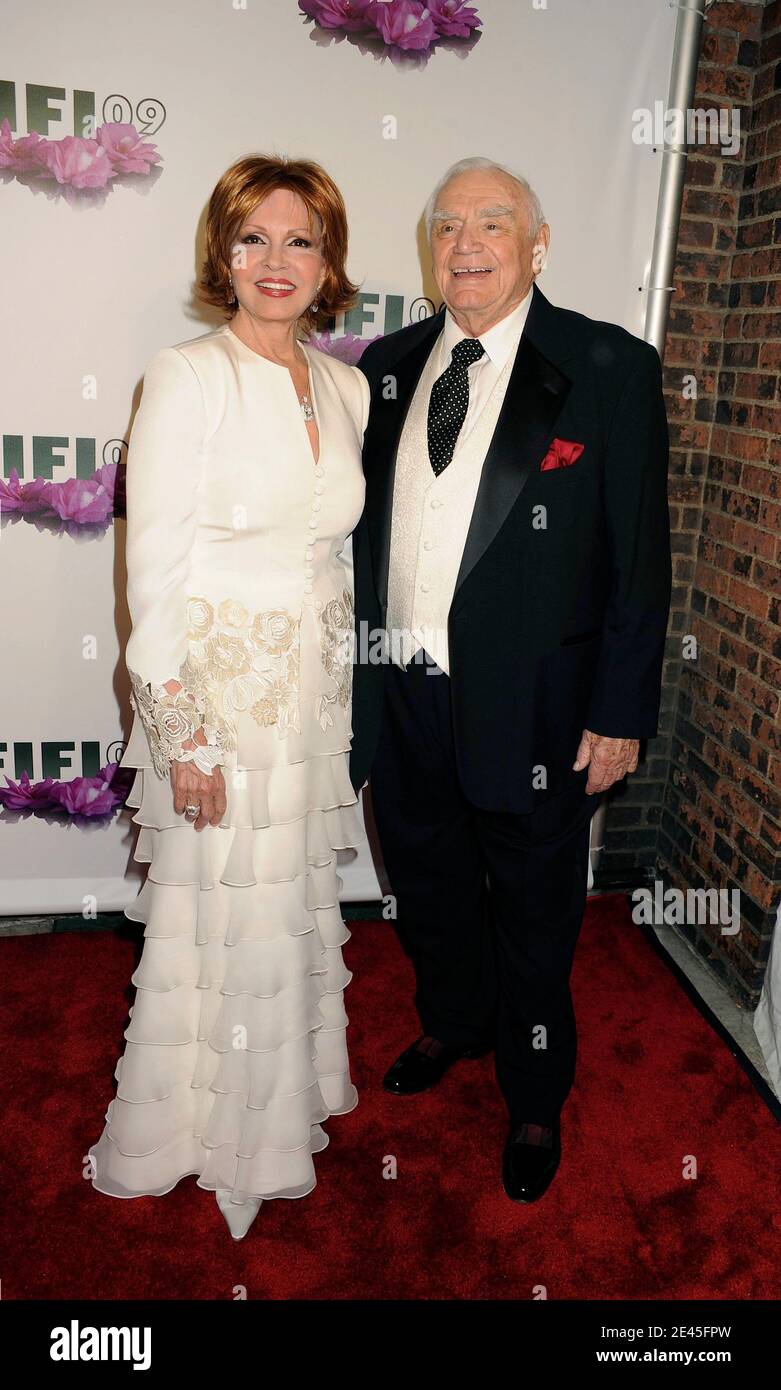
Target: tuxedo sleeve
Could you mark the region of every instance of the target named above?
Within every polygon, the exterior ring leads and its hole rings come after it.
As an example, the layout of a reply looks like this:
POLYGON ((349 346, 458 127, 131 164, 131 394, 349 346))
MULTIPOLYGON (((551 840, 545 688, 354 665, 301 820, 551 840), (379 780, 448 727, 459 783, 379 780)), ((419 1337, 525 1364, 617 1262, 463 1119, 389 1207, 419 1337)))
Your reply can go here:
POLYGON ((657 734, 664 649, 671 597, 671 550, 667 484, 669 445, 659 355, 650 344, 642 344, 642 353, 623 386, 609 431, 604 468, 604 510, 611 579, 600 652, 586 727, 594 733, 612 737, 643 738, 657 734))
POLYGON ((132 427, 127 460, 127 530, 126 551, 128 604, 132 625, 125 656, 131 687, 131 705, 143 724, 156 773, 165 776, 174 760, 192 761, 206 774, 225 759, 227 735, 203 691, 198 689, 197 670, 188 660, 187 592, 189 571, 196 532, 197 506, 206 420, 201 387, 192 365, 176 347, 165 347, 152 358, 146 370, 142 399, 132 427), (168 681, 181 687, 172 692, 165 688, 168 681), (194 740, 196 749, 183 746, 194 740))
POLYGON ((357 367, 354 369, 358 379, 360 395, 360 423, 361 439, 363 439, 368 421, 370 408, 370 399, 371 395, 369 383, 367 376, 357 367))
POLYGON ((368 382, 371 394, 381 381, 383 359, 386 355, 387 349, 383 346, 384 342, 382 338, 369 344, 363 351, 357 365, 362 374, 368 382))

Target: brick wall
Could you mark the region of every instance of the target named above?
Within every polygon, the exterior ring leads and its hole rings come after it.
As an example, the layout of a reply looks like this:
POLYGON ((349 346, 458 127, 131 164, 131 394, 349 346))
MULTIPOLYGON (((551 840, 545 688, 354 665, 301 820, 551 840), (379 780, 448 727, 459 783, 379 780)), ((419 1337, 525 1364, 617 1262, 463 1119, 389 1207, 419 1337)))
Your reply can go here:
POLYGON ((671 444, 670 495, 674 560, 674 586, 659 737, 649 742, 645 766, 610 806, 602 870, 609 872, 654 865, 676 887, 740 888, 743 924, 737 937, 706 924, 684 928, 736 997, 749 1008, 757 1003, 781 887, 781 725, 778 718, 781 683, 781 44, 781 0, 770 4, 720 2, 707 10, 694 106, 728 108, 740 112, 742 138, 739 154, 723 157, 718 146, 690 146, 664 371, 671 444), (695 659, 684 656, 683 638, 696 638, 695 659), (684 389, 690 375, 696 379, 696 399, 684 389))

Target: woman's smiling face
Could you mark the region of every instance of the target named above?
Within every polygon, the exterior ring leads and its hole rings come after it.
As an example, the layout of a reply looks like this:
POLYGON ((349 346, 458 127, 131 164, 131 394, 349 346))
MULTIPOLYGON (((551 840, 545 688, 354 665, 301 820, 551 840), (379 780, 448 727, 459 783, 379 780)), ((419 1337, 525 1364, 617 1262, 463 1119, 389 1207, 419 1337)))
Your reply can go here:
POLYGON ((232 249, 231 270, 235 292, 240 306, 255 318, 280 322, 299 319, 316 298, 325 268, 321 230, 317 217, 310 218, 306 205, 298 194, 288 189, 276 189, 257 204, 240 228, 232 249))

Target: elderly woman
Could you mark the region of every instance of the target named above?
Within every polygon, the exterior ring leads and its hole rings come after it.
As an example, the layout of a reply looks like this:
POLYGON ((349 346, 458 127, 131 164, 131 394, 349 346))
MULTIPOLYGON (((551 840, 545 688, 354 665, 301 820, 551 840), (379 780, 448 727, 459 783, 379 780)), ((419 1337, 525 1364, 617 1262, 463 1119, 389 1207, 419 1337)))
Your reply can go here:
POLYGON ((322 1122, 357 1105, 347 1054, 343 989, 350 979, 340 953, 347 936, 338 905, 337 850, 358 844, 361 833, 348 771, 352 658, 352 570, 345 546, 365 501, 360 449, 369 405, 364 375, 308 345, 305 335, 351 303, 356 290, 346 276, 347 226, 342 196, 325 171, 311 162, 251 156, 225 171, 211 195, 199 295, 227 314, 222 327, 157 352, 150 362, 129 448, 127 476, 128 600, 133 626, 126 653, 135 718, 124 762, 138 770, 129 802, 141 827, 134 858, 149 863, 148 878, 127 916, 145 924, 143 954, 131 981, 138 989, 103 1133, 90 1151, 94 1187, 115 1197, 161 1195, 190 1173, 215 1196, 235 1239, 245 1235, 263 1199, 304 1197, 316 1184, 313 1155, 329 1143, 322 1122))

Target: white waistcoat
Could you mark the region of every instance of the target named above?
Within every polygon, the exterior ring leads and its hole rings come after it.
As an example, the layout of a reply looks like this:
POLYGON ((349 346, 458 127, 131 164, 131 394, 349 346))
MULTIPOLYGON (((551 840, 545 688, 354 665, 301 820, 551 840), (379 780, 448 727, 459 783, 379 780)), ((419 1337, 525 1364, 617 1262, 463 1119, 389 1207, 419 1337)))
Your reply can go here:
POLYGON ((427 425, 430 391, 439 373, 440 355, 437 345, 431 352, 416 389, 400 438, 394 482, 388 592, 387 626, 394 661, 405 666, 418 648, 423 647, 445 672, 449 672, 447 621, 484 462, 504 399, 518 348, 510 355, 482 411, 466 437, 459 436, 451 464, 436 477, 428 456, 427 425))

